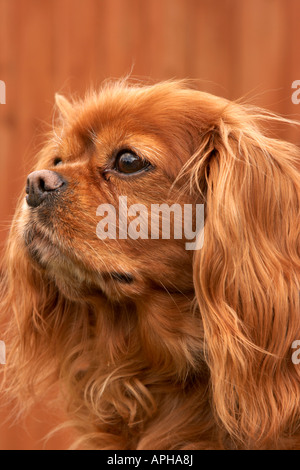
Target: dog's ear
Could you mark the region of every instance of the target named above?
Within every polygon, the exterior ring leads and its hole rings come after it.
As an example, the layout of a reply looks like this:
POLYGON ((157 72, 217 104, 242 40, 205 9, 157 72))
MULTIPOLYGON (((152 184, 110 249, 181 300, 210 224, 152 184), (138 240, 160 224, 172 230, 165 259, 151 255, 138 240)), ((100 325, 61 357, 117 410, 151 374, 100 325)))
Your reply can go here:
MULTIPOLYGON (((25 248, 23 239, 20 235, 22 216, 22 208, 21 203, 16 212, 7 244, 7 248, 2 261, 3 272, 0 278, 0 305, 1 317, 6 326, 4 339, 9 347, 7 351, 7 367, 1 384, 3 387, 5 403, 16 407, 15 412, 19 411, 18 406, 22 406, 22 412, 29 410, 37 396, 43 397, 56 378, 57 363, 55 356, 66 361, 66 371, 71 370, 74 357, 72 353, 68 356, 69 339, 74 340, 74 345, 79 343, 84 347, 84 340, 89 322, 88 315, 84 314, 85 307, 83 303, 80 305, 65 298, 58 290, 53 281, 46 276, 43 269, 39 268, 29 256, 25 248), (83 313, 85 332, 81 338, 76 333, 81 330, 81 325, 69 335, 67 325, 72 323, 68 317, 69 313, 73 319, 83 313)), ((30 234, 26 239, 26 244, 30 243, 30 234)))
POLYGON ((55 102, 56 106, 58 109, 62 118, 66 120, 71 113, 73 109, 73 106, 64 96, 57 93, 55 95, 55 102))
POLYGON ((295 430, 299 416, 300 395, 299 370, 292 362, 291 344, 300 338, 299 284, 299 216, 300 204, 299 149, 291 144, 264 136, 259 129, 259 121, 264 118, 277 120, 278 117, 251 112, 243 106, 232 103, 227 106, 217 122, 204 134, 200 147, 187 166, 190 170, 192 186, 205 198, 204 246, 194 254, 194 283, 197 300, 205 331, 206 355, 211 374, 213 407, 220 423, 238 443, 260 447, 270 441, 275 442, 279 434, 295 430))

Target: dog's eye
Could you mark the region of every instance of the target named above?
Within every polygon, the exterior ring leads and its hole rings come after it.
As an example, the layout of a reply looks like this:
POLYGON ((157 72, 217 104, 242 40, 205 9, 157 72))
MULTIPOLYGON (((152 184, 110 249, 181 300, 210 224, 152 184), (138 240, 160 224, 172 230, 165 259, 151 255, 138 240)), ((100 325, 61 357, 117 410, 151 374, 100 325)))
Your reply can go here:
POLYGON ((61 164, 62 164, 62 160, 58 157, 56 159, 55 157, 53 164, 55 165, 53 166, 57 166, 61 164))
POLYGON ((116 160, 115 168, 118 172, 123 173, 129 174, 138 172, 149 167, 151 165, 148 161, 141 158, 133 152, 127 150, 119 153, 116 160))

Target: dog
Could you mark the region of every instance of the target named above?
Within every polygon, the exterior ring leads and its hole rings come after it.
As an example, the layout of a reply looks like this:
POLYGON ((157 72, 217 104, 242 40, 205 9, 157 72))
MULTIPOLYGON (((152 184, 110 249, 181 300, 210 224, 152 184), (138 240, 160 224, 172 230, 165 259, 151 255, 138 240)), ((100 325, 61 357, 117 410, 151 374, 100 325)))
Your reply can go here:
MULTIPOLYGON (((126 79, 106 82, 98 91, 91 91, 81 100, 56 96, 57 118, 24 189, 12 225, 3 264, 1 313, 8 316, 6 389, 24 406, 58 382, 70 416, 80 433, 80 445, 87 449, 141 450, 262 449, 300 449, 300 399, 299 366, 292 361, 292 343, 300 338, 299 288, 299 214, 300 202, 299 147, 268 135, 267 125, 291 121, 255 107, 199 91, 184 80, 172 80, 153 84, 133 83, 126 79), (176 236, 173 229, 184 222, 172 209, 190 207, 194 226, 197 206, 204 208, 204 226, 199 229, 193 249, 187 249, 187 235, 176 236), (149 215, 151 207, 170 208, 169 236, 162 236, 162 227, 151 237, 149 215), (120 201, 126 202, 128 220, 120 227, 120 201), (111 207, 116 217, 106 218, 111 207)), ((162 224, 160 212, 156 220, 162 224)))

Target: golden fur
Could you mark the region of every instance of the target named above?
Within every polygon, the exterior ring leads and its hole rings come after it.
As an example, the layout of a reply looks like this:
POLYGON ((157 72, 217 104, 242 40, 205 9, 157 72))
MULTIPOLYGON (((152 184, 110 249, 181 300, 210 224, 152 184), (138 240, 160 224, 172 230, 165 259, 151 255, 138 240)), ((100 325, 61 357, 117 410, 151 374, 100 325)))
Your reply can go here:
POLYGON ((34 394, 41 397, 50 384, 58 382, 68 402, 68 411, 82 434, 81 447, 102 449, 300 449, 300 401, 299 366, 292 363, 292 342, 300 337, 299 290, 299 222, 300 200, 299 149, 291 144, 265 135, 263 123, 286 121, 268 112, 197 91, 183 82, 169 81, 150 86, 119 81, 105 84, 101 90, 71 103, 62 97, 57 97, 60 118, 39 156, 35 170, 46 169, 56 171, 68 180, 68 189, 49 207, 29 208, 22 197, 13 222, 3 266, 1 315, 6 312, 10 319, 7 335, 8 365, 6 387, 24 405, 31 402, 34 394), (116 204, 118 195, 127 195, 128 204, 205 203, 204 247, 194 252, 185 250, 184 240, 99 240, 96 235, 96 208, 101 203, 116 204), (134 149, 153 164, 155 169, 139 176, 121 177, 113 173, 105 179, 102 171, 111 155, 121 147, 134 149), (128 273, 134 277, 133 283, 119 282, 111 272, 128 273), (58 157, 64 162, 56 168, 53 163, 58 157))

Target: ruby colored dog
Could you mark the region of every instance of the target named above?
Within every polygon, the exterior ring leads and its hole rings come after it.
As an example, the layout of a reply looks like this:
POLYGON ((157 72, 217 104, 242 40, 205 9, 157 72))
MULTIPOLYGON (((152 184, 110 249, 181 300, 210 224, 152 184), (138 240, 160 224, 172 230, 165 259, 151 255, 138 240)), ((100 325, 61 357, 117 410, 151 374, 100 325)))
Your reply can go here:
POLYGON ((7 334, 7 390, 25 407, 32 402, 34 392, 39 397, 54 383, 58 384, 67 401, 68 412, 82 435, 81 447, 104 449, 300 449, 300 366, 292 361, 292 343, 300 338, 299 283, 299 221, 300 199, 299 149, 292 144, 267 136, 264 123, 290 122, 265 111, 200 92, 179 81, 162 82, 153 86, 132 84, 124 80, 107 84, 81 101, 72 101, 56 96, 60 115, 32 173, 28 177, 12 226, 3 267, 1 315, 9 315, 10 322, 7 334), (138 203, 149 210, 155 204, 204 206, 205 218, 201 249, 186 250, 186 236, 174 237, 175 218, 170 215, 170 237, 151 238, 149 224, 147 237, 121 237, 118 217, 120 196, 125 197, 129 208, 138 203), (116 210, 115 237, 99 237, 99 205, 108 204, 116 210))

